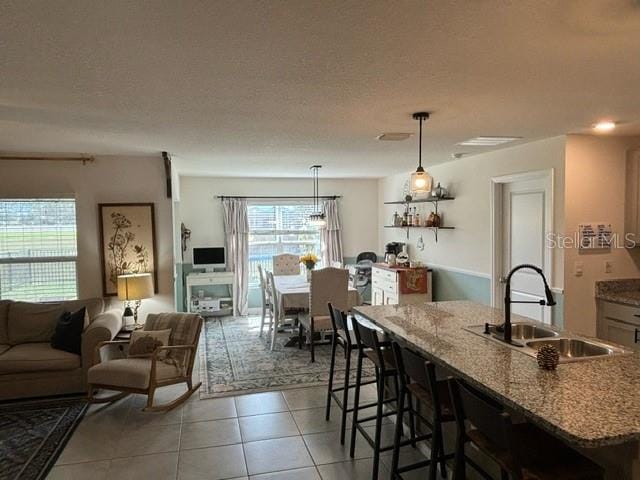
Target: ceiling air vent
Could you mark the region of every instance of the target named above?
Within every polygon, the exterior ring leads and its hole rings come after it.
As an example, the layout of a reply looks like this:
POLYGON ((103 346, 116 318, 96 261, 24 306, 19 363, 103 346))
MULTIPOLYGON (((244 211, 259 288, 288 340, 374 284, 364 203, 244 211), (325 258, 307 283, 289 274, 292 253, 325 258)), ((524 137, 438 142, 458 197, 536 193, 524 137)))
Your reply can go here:
POLYGON ((397 132, 389 132, 385 133, 382 133, 375 138, 380 141, 402 141, 407 139, 411 137, 413 133, 397 132))
POLYGON ((492 136, 480 136, 478 137, 472 138, 458 143, 457 145, 464 146, 478 146, 482 147, 489 146, 496 146, 512 142, 523 137, 492 136))

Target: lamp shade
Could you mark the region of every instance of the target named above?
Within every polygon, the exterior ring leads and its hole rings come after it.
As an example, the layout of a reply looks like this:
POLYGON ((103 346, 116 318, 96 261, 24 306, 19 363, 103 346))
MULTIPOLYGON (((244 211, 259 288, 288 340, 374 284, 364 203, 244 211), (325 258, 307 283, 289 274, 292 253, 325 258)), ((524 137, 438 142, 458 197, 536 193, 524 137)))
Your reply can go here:
POLYGON ((153 279, 151 273, 143 273, 139 274, 128 274, 117 276, 117 288, 118 298, 124 301, 135 300, 139 300, 152 297, 154 294, 154 290, 153 279))
POLYGON ((418 171, 414 172, 411 176, 410 189, 412 193, 429 193, 432 188, 432 177, 428 173, 423 170, 418 169, 418 171))

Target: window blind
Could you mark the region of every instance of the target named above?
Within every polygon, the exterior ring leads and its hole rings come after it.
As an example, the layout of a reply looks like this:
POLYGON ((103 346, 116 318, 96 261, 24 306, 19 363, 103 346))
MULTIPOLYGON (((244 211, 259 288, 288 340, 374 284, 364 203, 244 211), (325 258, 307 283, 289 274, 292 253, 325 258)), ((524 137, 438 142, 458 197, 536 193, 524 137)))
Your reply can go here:
POLYGON ((77 282, 76 273, 77 251, 76 211, 74 199, 0 199, 0 298, 28 301, 52 301, 77 298, 77 282))
POLYGON ((249 238, 249 260, 250 286, 254 287, 259 284, 257 269, 259 263, 265 270, 273 270, 272 256, 283 253, 290 253, 298 255, 311 251, 320 256, 320 233, 316 226, 309 225, 309 215, 315 211, 312 204, 260 204, 248 204, 249 238))

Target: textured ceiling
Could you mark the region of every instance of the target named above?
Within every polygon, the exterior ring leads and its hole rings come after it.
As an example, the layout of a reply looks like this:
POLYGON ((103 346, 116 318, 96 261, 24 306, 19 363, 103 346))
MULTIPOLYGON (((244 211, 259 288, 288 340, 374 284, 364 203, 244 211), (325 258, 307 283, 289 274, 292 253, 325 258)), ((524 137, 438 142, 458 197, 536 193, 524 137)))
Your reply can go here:
POLYGON ((53 1, 5 0, 0 3, 0 149, 6 151, 146 154, 169 150, 183 173, 222 175, 305 176, 310 164, 323 163, 323 176, 380 176, 414 168, 417 158, 417 138, 401 142, 377 142, 378 133, 417 130, 410 113, 423 109, 433 113, 425 129, 425 164, 449 161, 453 152, 479 152, 485 149, 454 146, 458 142, 477 135, 522 136, 524 141, 586 130, 595 121, 606 116, 622 122, 620 134, 640 134, 640 5, 634 0, 332 1, 291 0, 255 1, 53 1))

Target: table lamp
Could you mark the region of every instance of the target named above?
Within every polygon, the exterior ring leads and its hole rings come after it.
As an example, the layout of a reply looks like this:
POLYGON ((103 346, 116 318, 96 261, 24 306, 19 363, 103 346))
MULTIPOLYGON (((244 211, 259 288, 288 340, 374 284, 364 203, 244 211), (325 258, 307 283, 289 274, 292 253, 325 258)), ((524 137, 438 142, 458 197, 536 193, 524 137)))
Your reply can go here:
POLYGON ((140 274, 126 274, 117 276, 117 288, 118 298, 124 302, 125 308, 123 315, 123 325, 125 329, 134 329, 139 328, 138 319, 138 310, 141 304, 142 299, 151 298, 154 294, 154 290, 153 279, 151 273, 142 273, 140 274), (128 323, 133 317, 133 325, 129 327, 128 323), (131 307, 133 301, 133 311, 131 307))

